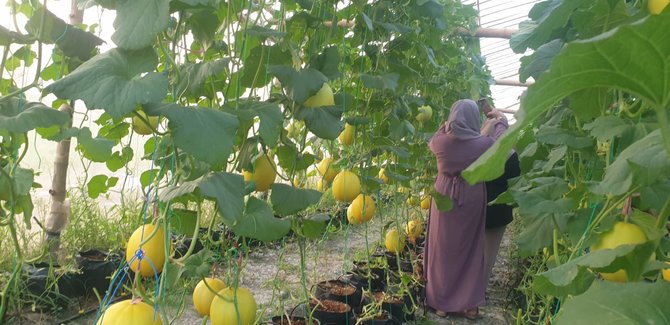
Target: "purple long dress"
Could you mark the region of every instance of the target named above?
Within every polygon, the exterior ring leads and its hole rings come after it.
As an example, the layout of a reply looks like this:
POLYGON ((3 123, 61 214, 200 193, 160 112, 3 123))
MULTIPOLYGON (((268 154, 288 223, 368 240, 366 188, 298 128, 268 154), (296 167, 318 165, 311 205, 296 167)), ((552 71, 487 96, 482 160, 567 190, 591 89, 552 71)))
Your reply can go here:
POLYGON ((493 137, 479 135, 480 124, 477 104, 470 100, 460 100, 453 105, 448 121, 434 134, 429 145, 437 160, 438 174, 434 185, 437 192, 452 198, 453 208, 447 212, 440 212, 433 201, 428 227, 427 242, 425 250, 426 304, 434 309, 445 312, 459 312, 481 306, 485 301, 486 278, 484 254, 485 244, 484 240, 486 205, 486 191, 484 182, 470 186, 459 174, 487 150, 507 127, 507 122, 503 120, 496 121, 495 127, 497 131, 493 137))

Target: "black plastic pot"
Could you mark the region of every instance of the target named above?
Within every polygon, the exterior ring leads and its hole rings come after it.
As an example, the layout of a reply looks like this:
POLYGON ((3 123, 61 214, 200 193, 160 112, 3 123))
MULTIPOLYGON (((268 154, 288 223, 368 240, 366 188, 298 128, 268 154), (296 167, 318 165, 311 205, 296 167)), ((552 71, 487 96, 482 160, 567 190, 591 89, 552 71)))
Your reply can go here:
POLYGON ((383 290, 385 286, 383 279, 379 278, 379 276, 373 273, 368 275, 366 271, 365 273, 350 272, 347 276, 347 281, 362 291, 365 290, 379 291, 383 290))
POLYGON ((64 272, 57 270, 60 266, 52 264, 53 272, 50 272, 50 265, 47 263, 36 263, 34 264, 28 264, 24 265, 24 275, 26 278, 25 283, 27 291, 33 295, 46 298, 60 304, 64 304, 68 303, 68 298, 74 298, 82 296, 85 292, 84 280, 81 274, 74 272, 64 272))
POLYGON ((320 321, 321 325, 332 325, 355 324, 355 318, 352 312, 351 306, 345 303, 327 299, 319 300, 319 301, 312 299, 309 304, 310 310, 314 310, 312 316, 320 321))
POLYGON ((272 317, 271 322, 272 325, 319 325, 321 324, 319 320, 313 317, 312 318, 311 322, 308 323, 308 320, 304 317, 295 316, 291 316, 290 318, 285 315, 277 316, 272 317))
MULTIPOLYGON (((399 324, 406 322, 411 321, 415 319, 414 310, 411 298, 407 295, 405 295, 400 299, 396 298, 393 300, 384 299, 382 302, 382 309, 387 312, 390 316, 394 323, 399 324)), ((378 299, 376 298, 366 298, 369 299, 378 299)))
POLYGON ((347 304, 353 308, 360 306, 362 295, 362 290, 352 284, 339 280, 329 280, 320 282, 316 285, 315 296, 319 299, 328 299, 342 302, 347 304), (348 293, 343 293, 344 290, 351 291, 348 293))
POLYGON ((94 288, 99 294, 104 295, 108 288, 113 274, 117 270, 124 260, 121 254, 111 253, 96 249, 79 252, 76 257, 76 262, 78 267, 82 272, 83 279, 86 290, 92 292, 94 288))
MULTIPOLYGON (((221 238, 223 234, 223 231, 219 229, 212 229, 211 234, 211 240, 215 242, 218 242, 221 238)), ((202 228, 199 228, 200 237, 203 241, 208 239, 207 236, 208 232, 208 228, 204 227, 200 227, 202 228)))
POLYGON ((386 276, 386 271, 384 268, 375 266, 370 267, 367 262, 368 261, 354 261, 354 266, 353 271, 356 273, 360 275, 366 275, 368 272, 368 268, 370 272, 370 273, 375 275, 381 282, 386 276))

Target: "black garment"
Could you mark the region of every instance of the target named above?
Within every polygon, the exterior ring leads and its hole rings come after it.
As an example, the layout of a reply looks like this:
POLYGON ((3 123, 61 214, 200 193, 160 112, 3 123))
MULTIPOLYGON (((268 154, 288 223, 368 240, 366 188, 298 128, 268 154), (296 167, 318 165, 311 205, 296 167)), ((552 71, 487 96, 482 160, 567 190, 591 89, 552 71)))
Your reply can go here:
MULTIPOLYGON (((504 174, 492 181, 486 182, 487 198, 487 202, 491 202, 501 194, 507 190, 508 184, 508 180, 519 176, 520 174, 519 158, 515 151, 508 159, 505 165, 504 174)), ((504 204, 493 205, 487 206, 486 219, 486 229, 495 228, 504 226, 508 224, 512 221, 513 217, 512 211, 514 207, 504 204)))

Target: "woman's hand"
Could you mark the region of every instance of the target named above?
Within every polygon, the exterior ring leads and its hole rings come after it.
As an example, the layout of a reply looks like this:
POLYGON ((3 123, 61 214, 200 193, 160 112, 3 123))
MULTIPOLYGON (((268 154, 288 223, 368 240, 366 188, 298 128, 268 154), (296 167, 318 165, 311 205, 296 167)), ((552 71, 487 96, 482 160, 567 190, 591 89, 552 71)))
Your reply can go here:
POLYGON ((504 114, 500 111, 496 109, 494 109, 492 110, 486 114, 488 118, 499 120, 506 120, 506 118, 504 114))

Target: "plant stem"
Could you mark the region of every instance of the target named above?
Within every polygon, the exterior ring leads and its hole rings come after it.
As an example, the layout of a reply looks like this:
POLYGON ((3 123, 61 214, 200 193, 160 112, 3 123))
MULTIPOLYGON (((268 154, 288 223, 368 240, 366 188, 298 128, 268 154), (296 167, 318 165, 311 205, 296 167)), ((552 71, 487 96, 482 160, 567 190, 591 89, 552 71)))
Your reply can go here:
POLYGON ((305 238, 301 236, 298 240, 299 250, 300 256, 301 280, 301 284, 306 303, 309 304, 310 297, 309 294, 307 287, 306 281, 306 276, 305 253, 305 238))
POLYGON ((557 265, 561 265, 559 253, 558 248, 558 228, 554 228, 553 231, 553 251, 555 259, 557 265))
POLYGON ((190 257, 196 245, 199 235, 199 228, 201 217, 202 212, 201 209, 201 203, 198 203, 197 206, 196 220, 195 224, 196 226, 193 233, 191 242, 187 251, 183 256, 175 260, 175 262, 181 262, 185 260, 186 258, 190 257))
POLYGON ((581 252, 583 244, 587 237, 591 232, 602 220, 606 216, 622 202, 630 195, 638 190, 639 186, 633 188, 623 195, 621 198, 614 202, 611 202, 612 199, 608 199, 603 208, 598 215, 594 218, 593 222, 589 225, 580 239, 569 257, 566 262, 572 260, 578 252, 581 252))

